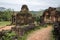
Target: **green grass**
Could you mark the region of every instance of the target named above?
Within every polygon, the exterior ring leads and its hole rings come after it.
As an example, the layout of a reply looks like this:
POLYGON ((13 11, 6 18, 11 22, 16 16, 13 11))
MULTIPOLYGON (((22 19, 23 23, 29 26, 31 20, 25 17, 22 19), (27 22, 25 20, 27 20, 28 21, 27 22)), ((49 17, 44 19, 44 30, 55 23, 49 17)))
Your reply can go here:
POLYGON ((1 21, 0 23, 0 27, 3 26, 9 25, 11 22, 9 21, 1 21))
POLYGON ((53 28, 52 33, 51 40, 55 40, 54 30, 53 28))
POLYGON ((53 33, 52 31, 51 40, 55 40, 55 38, 53 34, 53 33))
POLYGON ((53 34, 51 34, 51 39, 49 40, 55 40, 55 38, 53 34))

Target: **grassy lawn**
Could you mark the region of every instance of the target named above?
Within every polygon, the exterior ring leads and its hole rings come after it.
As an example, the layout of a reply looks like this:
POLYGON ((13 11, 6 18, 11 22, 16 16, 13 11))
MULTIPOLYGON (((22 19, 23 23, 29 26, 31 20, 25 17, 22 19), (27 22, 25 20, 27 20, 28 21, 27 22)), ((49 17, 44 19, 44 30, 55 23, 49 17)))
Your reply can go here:
POLYGON ((9 25, 11 22, 9 21, 1 21, 0 23, 0 27, 3 26, 9 25))

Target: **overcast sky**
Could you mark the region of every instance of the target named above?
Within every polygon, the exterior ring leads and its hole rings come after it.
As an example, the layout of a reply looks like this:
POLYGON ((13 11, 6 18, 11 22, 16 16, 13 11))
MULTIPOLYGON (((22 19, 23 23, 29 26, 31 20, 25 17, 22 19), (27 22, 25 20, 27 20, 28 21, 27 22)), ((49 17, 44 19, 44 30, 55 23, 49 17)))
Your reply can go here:
POLYGON ((60 0, 0 0, 0 7, 10 8, 15 10, 18 11, 19 11, 22 5, 24 4, 28 5, 29 10, 32 11, 37 11, 48 8, 49 7, 56 7, 60 6, 60 0))

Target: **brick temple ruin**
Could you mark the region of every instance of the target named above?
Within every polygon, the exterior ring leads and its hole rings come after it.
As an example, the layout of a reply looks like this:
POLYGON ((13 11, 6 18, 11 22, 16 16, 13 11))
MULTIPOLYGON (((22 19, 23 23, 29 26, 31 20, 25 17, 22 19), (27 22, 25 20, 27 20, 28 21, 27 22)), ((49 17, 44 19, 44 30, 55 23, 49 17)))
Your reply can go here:
POLYGON ((34 23, 34 18, 30 12, 29 14, 29 10, 27 6, 28 5, 23 5, 20 12, 16 13, 14 12, 12 16, 12 23, 10 24, 20 25, 24 25, 32 23, 34 23))
POLYGON ((60 12, 55 9, 57 8, 50 7, 44 11, 42 16, 41 16, 44 23, 53 23, 60 20, 60 12))
POLYGON ((16 26, 12 28, 12 31, 16 31, 14 32, 18 35, 16 36, 20 36, 24 34, 24 32, 34 28, 35 27, 34 23, 35 19, 32 15, 32 14, 29 13, 29 9, 28 9, 27 5, 22 5, 21 11, 14 15, 12 15, 12 24, 15 24, 16 26), (25 25, 27 26, 24 26, 25 25))

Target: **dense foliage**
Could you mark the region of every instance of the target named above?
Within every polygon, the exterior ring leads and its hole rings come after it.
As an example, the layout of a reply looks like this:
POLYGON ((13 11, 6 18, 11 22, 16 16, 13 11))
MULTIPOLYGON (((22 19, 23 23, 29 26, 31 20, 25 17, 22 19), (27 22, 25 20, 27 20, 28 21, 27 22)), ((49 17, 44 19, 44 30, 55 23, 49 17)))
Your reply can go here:
POLYGON ((6 9, 5 11, 0 11, 0 21, 7 21, 11 20, 11 16, 12 12, 10 9, 6 9))
POLYGON ((16 36, 15 32, 14 32, 10 30, 11 31, 1 31, 0 34, 0 40, 12 40, 18 37, 16 36))
POLYGON ((60 40, 60 22, 56 22, 55 24, 54 22, 54 28, 53 33, 55 40, 60 40))

